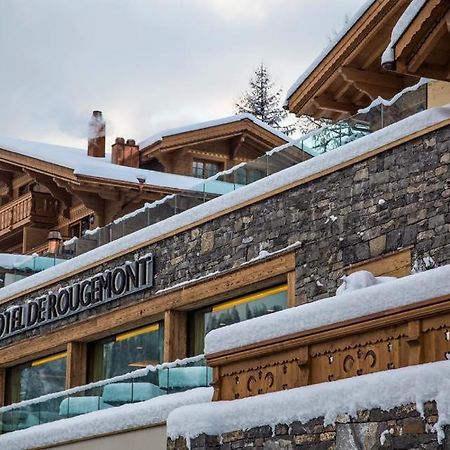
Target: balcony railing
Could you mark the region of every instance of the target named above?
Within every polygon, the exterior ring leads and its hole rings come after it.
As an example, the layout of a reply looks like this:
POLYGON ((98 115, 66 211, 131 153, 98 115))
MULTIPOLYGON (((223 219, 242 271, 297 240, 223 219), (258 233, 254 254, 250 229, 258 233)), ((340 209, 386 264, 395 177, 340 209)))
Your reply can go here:
POLYGON ((30 192, 5 205, 0 208, 0 235, 6 234, 25 225, 32 223, 48 225, 54 224, 57 219, 57 201, 49 194, 37 192, 30 192))
POLYGON ((92 412, 147 400, 160 396, 196 388, 209 386, 212 381, 212 372, 210 368, 206 367, 203 355, 171 363, 165 363, 155 366, 150 365, 142 369, 136 370, 127 374, 59 392, 49 394, 36 398, 5 406, 0 408, 0 432, 5 433, 29 428, 35 425, 43 424, 92 412))

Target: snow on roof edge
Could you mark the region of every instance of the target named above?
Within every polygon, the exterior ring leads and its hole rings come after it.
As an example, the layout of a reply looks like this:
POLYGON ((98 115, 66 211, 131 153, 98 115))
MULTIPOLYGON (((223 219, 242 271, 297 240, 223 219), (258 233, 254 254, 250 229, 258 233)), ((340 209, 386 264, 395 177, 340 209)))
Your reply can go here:
POLYGON ((198 388, 183 392, 160 396, 146 401, 105 409, 66 419, 62 418, 56 421, 33 426, 29 428, 0 435, 0 448, 19 450, 27 450, 59 445, 73 441, 81 440, 107 434, 127 431, 131 429, 147 427, 165 422, 170 412, 180 406, 211 401, 213 392, 211 387, 198 388))
POLYGON ((372 150, 412 134, 419 130, 427 128, 450 118, 450 104, 444 107, 435 108, 421 112, 336 149, 288 168, 229 193, 156 223, 78 256, 59 265, 36 274, 0 289, 0 302, 11 297, 20 295, 23 291, 29 290, 50 282, 56 278, 63 277, 71 273, 83 271, 88 266, 100 261, 113 259, 116 254, 130 252, 130 248, 136 247, 168 233, 172 232, 230 208, 234 208, 252 199, 289 185, 294 182, 351 160, 372 150))
POLYGON ((141 150, 155 143, 160 141, 164 138, 167 137, 192 131, 195 131, 236 122, 246 119, 250 120, 254 123, 287 142, 291 142, 292 140, 289 136, 260 120, 251 114, 246 113, 242 113, 231 116, 193 124, 164 130, 156 134, 145 139, 139 143, 139 148, 141 150))
POLYGON ((395 60, 394 48, 397 43, 406 30, 410 24, 415 18, 419 13, 424 6, 428 0, 412 0, 411 2, 400 17, 393 29, 392 29, 390 42, 384 51, 382 55, 381 61, 382 65, 390 63, 395 60))
POLYGON ((289 100, 294 93, 301 85, 312 73, 319 64, 323 61, 339 42, 351 29, 365 13, 377 0, 366 0, 366 2, 360 7, 352 18, 342 29, 336 36, 334 40, 325 47, 322 51, 313 61, 297 80, 291 86, 286 93, 286 97, 284 102, 284 106, 288 105, 289 100))
POLYGON ((450 275, 450 264, 441 267, 361 289, 345 292, 340 295, 326 298, 292 308, 213 330, 205 336, 205 355, 212 354, 239 348, 248 345, 288 335, 342 322, 395 308, 413 304, 430 299, 445 296, 450 296, 450 286, 448 282, 450 275))
POLYGON ((189 440, 204 433, 215 436, 234 431, 269 425, 274 429, 277 424, 289 424, 298 421, 304 424, 315 418, 324 417, 325 425, 334 423, 339 416, 346 414, 356 418, 357 412, 378 408, 387 411, 399 406, 414 403, 419 412, 424 413, 424 402, 436 400, 439 416, 436 428, 439 441, 444 437, 443 426, 449 424, 450 414, 450 405, 448 393, 450 389, 450 361, 437 362, 384 371, 350 378, 291 389, 230 401, 219 401, 180 407, 169 414, 167 421, 167 436, 173 439, 183 436, 189 440))

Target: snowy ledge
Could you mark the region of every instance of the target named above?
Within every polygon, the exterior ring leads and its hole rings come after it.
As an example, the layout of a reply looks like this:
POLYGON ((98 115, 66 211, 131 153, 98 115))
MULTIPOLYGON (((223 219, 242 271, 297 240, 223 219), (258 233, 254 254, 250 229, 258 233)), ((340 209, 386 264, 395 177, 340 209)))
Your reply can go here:
POLYGON ((347 144, 333 151, 321 155, 298 164, 198 206, 149 226, 111 242, 49 269, 26 278, 0 289, 0 302, 23 294, 28 291, 34 291, 40 287, 60 279, 88 269, 97 266, 99 262, 111 261, 116 255, 129 253, 151 242, 162 238, 169 233, 174 233, 178 230, 202 221, 213 215, 222 214, 231 208, 236 209, 242 204, 269 194, 274 191, 286 189, 293 184, 303 179, 310 179, 315 176, 319 177, 322 172, 344 164, 351 164, 351 161, 381 147, 386 146, 420 131, 439 124, 450 119, 450 105, 443 107, 430 109, 414 115, 378 131, 347 144))
POLYGON ((211 401, 213 388, 198 388, 189 391, 162 396, 139 403, 125 405, 94 412, 71 418, 35 426, 27 429, 0 435, 0 449, 28 450, 80 440, 117 432, 160 424, 165 422, 170 412, 178 407, 211 401))
POLYGON ((442 427, 450 422, 450 361, 439 362, 375 373, 352 378, 281 391, 238 400, 215 402, 182 407, 170 413, 167 422, 167 435, 173 439, 182 436, 189 440, 202 434, 215 435, 267 425, 274 427, 278 424, 290 424, 295 421, 305 423, 315 418, 324 417, 326 425, 333 423, 340 415, 347 414, 355 418, 357 411, 379 408, 383 410, 389 410, 395 407, 415 403, 419 412, 423 413, 423 404, 428 401, 436 400, 439 414, 439 420, 435 428, 441 441, 444 436, 442 427))
POLYGON ((214 330, 207 334, 205 340, 205 352, 207 356, 216 353, 230 350, 267 340, 321 327, 327 325, 337 324, 341 322, 439 297, 450 296, 450 265, 440 267, 391 281, 320 300, 238 323, 214 330))

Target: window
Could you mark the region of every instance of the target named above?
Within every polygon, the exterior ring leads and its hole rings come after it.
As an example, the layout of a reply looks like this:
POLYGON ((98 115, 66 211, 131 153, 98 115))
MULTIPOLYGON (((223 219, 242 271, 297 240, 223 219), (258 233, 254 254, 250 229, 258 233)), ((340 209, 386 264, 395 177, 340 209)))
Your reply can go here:
POLYGON ((31 399, 47 394, 64 390, 65 388, 66 366, 66 352, 65 352, 33 361, 29 363, 18 366, 8 369, 7 376, 7 384, 6 395, 8 403, 13 403, 31 399))
POLYGON ((150 364, 157 364, 161 362, 163 357, 163 327, 161 323, 156 323, 98 341, 90 345, 89 350, 89 381, 96 381, 124 374, 137 369, 145 367, 150 364))
POLYGON ((86 216, 78 222, 75 223, 69 226, 69 233, 70 237, 78 237, 78 238, 83 236, 84 232, 90 229, 91 217, 92 216, 86 216))
POLYGON ((192 165, 192 176, 199 178, 208 178, 214 175, 223 170, 223 164, 219 162, 208 161, 204 160, 200 160, 194 159, 192 165))
POLYGON ((230 300, 204 309, 193 312, 190 323, 190 356, 203 353, 204 349, 204 337, 211 330, 242 321, 261 316, 280 310, 286 309, 288 305, 287 284, 283 284, 275 287, 230 300))

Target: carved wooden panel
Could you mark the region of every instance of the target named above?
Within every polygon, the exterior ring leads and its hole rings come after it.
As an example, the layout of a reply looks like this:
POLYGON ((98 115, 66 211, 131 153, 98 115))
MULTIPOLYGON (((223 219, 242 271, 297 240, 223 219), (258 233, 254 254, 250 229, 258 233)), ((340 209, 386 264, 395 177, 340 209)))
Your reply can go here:
POLYGON ((443 299, 434 304, 424 305, 422 310, 398 313, 398 320, 386 316, 374 326, 373 320, 356 324, 350 324, 334 329, 332 333, 322 328, 303 337, 295 335, 264 343, 260 348, 243 349, 227 357, 221 356, 210 360, 211 365, 216 367, 215 400, 228 400, 341 379, 418 364, 450 359, 450 311, 450 299, 443 299), (411 318, 405 321, 405 314, 409 314, 411 318), (423 318, 419 317, 423 310, 423 318))
POLYGON ((220 368, 219 382, 220 398, 229 400, 253 396, 259 394, 278 391, 308 384, 309 370, 307 366, 307 357, 308 353, 306 348, 301 348, 297 350, 277 354, 275 359, 271 356, 247 360, 242 364, 234 364, 226 365, 220 368))

